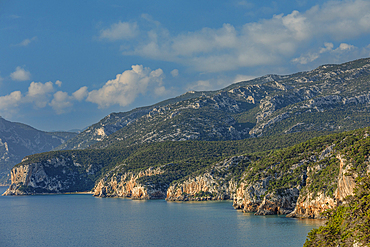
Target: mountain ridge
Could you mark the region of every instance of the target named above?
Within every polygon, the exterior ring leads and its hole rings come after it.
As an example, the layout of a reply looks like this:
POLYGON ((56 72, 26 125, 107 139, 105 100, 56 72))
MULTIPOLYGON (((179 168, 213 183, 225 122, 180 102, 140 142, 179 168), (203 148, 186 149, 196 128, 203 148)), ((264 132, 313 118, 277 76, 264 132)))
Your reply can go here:
POLYGON ((370 86, 368 82, 370 73, 370 58, 365 58, 341 64, 333 65, 323 65, 313 70, 289 75, 268 75, 253 79, 232 84, 222 89, 214 91, 188 92, 175 98, 169 99, 153 105, 134 109, 128 112, 114 113, 110 114, 102 120, 60 146, 55 150, 61 150, 91 148, 102 148, 119 143, 123 145, 128 145, 169 140, 177 141, 182 140, 235 140, 266 135, 313 130, 325 130, 338 132, 367 126, 370 119, 368 111, 368 105, 370 101, 370 86))

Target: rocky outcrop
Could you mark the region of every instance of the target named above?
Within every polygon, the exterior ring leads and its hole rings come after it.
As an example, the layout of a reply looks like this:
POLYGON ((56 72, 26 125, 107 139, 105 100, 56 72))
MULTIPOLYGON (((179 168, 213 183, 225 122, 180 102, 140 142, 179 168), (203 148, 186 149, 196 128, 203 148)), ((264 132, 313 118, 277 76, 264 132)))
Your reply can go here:
POLYGON ((194 177, 190 177, 181 182, 177 182, 168 188, 166 200, 171 201, 194 201, 217 200, 224 200, 233 199, 237 188, 238 180, 231 170, 238 165, 243 162, 249 162, 248 158, 244 156, 236 156, 216 164, 208 171, 201 175, 194 177))
POLYGON ((122 174, 118 173, 118 170, 125 165, 120 165, 111 171, 102 179, 96 185, 93 190, 93 195, 99 197, 125 197, 133 199, 164 199, 166 195, 166 191, 160 190, 162 189, 157 189, 152 186, 146 184, 142 184, 136 180, 140 179, 138 178, 153 176, 164 173, 163 172, 160 167, 155 168, 151 167, 145 170, 137 172, 126 172, 122 174))
POLYGON ((201 175, 194 178, 190 178, 180 184, 176 184, 169 187, 167 194, 166 201, 195 201, 218 200, 224 200, 233 199, 235 189, 237 185, 236 181, 231 180, 224 184, 219 180, 214 177, 208 173, 201 175))
POLYGON ((273 192, 267 193, 268 184, 271 177, 266 178, 247 185, 245 182, 242 182, 236 192, 236 195, 233 202, 233 207, 236 209, 240 209, 244 212, 255 212, 256 215, 263 215, 286 214, 290 213, 295 209, 296 201, 299 195, 299 190, 296 188, 292 188, 280 191, 273 192))
POLYGON ((24 124, 8 121, 1 117, 0 118, 0 185, 10 185, 10 172, 11 168, 21 161, 25 156, 37 153, 49 151, 73 137, 77 135, 77 133, 65 132, 46 132, 35 129, 30 126, 24 124))
MULTIPOLYGON (((337 188, 333 196, 329 195, 322 191, 321 191, 316 195, 312 192, 305 188, 298 199, 297 204, 294 211, 288 215, 288 217, 309 218, 321 219, 325 217, 321 215, 325 210, 332 209, 343 203, 344 199, 348 196, 353 194, 353 190, 355 186, 355 180, 356 174, 350 171, 350 164, 347 164, 347 162, 342 155, 339 154, 335 157, 340 160, 340 168, 336 183, 337 183, 337 188)), ((309 184, 310 177, 306 178, 309 184)))
POLYGON ((27 195, 47 193, 58 193, 88 191, 93 187, 94 181, 94 176, 101 168, 101 166, 90 164, 87 168, 75 161, 70 157, 65 157, 61 156, 37 162, 27 163, 27 159, 26 159, 11 170, 11 184, 3 195, 27 195))

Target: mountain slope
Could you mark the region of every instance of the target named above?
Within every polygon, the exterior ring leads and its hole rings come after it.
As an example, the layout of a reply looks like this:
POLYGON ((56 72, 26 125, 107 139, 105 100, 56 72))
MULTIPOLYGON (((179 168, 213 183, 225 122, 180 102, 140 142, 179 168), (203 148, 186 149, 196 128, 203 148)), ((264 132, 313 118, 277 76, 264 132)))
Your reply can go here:
POLYGON ((151 106, 135 109, 129 112, 111 114, 99 122, 56 149, 80 149, 89 147, 102 148, 112 145, 119 145, 126 146, 135 144, 165 141, 200 140, 238 140, 253 137, 305 131, 345 131, 368 126, 370 119, 369 105, 370 101, 370 59, 366 58, 338 65, 324 65, 312 71, 283 76, 275 75, 268 75, 248 81, 233 84, 221 90, 210 92, 189 92, 181 96, 151 106))
POLYGON ((0 117, 0 184, 10 184, 10 171, 12 167, 18 163, 27 155, 49 151, 53 149, 69 139, 77 135, 77 133, 65 132, 44 132, 33 128, 27 125, 8 121, 0 117))

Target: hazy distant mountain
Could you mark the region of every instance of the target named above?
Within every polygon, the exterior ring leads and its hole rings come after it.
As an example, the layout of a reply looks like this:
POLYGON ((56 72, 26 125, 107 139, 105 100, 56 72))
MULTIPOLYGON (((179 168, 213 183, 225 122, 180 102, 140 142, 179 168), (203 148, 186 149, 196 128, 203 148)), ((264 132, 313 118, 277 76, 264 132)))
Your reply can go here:
POLYGON ((248 81, 233 84, 221 90, 205 92, 189 92, 181 96, 148 107, 138 108, 128 112, 118 113, 112 113, 100 121, 58 147, 57 150, 82 149, 94 145, 97 149, 117 143, 124 145, 165 141, 168 140, 177 141, 193 139, 198 140, 235 140, 258 136, 317 130, 332 131, 344 131, 368 126, 370 122, 369 106, 370 102, 370 59, 366 58, 338 65, 325 65, 311 71, 282 76, 278 75, 268 75, 248 81))
POLYGON ((49 151, 63 143, 67 140, 77 135, 77 133, 67 132, 46 132, 35 129, 30 126, 24 124, 8 121, 1 117, 0 118, 0 184, 10 183, 10 178, 9 173, 12 167, 18 163, 27 155, 49 151))

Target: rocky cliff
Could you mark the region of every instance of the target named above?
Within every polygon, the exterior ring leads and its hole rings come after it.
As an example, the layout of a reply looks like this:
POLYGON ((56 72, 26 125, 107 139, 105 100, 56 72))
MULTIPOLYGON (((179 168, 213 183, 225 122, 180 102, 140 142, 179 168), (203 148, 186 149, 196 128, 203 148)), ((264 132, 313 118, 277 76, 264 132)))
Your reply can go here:
POLYGON ((97 176, 102 168, 102 164, 90 163, 91 162, 82 163, 78 163, 79 155, 78 153, 71 154, 63 153, 53 157, 43 157, 35 161, 28 162, 28 156, 23 160, 24 161, 11 169, 11 184, 3 195, 27 195, 47 193, 59 193, 83 191, 90 191, 94 184, 97 176))
POLYGON ((339 167, 339 173, 337 177, 334 182, 336 189, 333 195, 329 195, 324 191, 320 191, 316 193, 309 190, 309 187, 311 178, 317 174, 317 170, 308 168, 307 187, 303 188, 298 199, 297 204, 293 212, 292 211, 287 217, 311 218, 325 218, 321 214, 326 210, 335 208, 343 203, 345 198, 353 194, 353 191, 356 185, 355 179, 358 175, 351 171, 351 165, 347 162, 341 154, 337 154, 336 158, 340 160, 339 167))
POLYGON ((190 177, 182 181, 173 183, 169 188, 168 187, 166 200, 171 201, 188 201, 221 200, 233 199, 234 197, 238 182, 238 178, 251 161, 245 156, 236 156, 216 164, 209 169, 209 171, 195 177, 190 177), (235 168, 239 168, 236 172, 235 168))
POLYGON ((165 190, 157 189, 153 188, 150 184, 143 184, 138 181, 139 178, 153 176, 164 173, 163 172, 160 167, 155 168, 151 167, 145 170, 136 172, 124 172, 123 174, 119 172, 119 169, 126 165, 119 165, 114 169, 107 173, 104 178, 100 179, 97 183, 93 190, 93 195, 99 197, 125 197, 133 199, 165 199, 165 190))
POLYGON ((21 161, 25 156, 37 153, 49 151, 63 143, 67 140, 77 135, 77 133, 65 132, 46 132, 35 129, 30 126, 24 124, 8 121, 0 117, 0 185, 10 185, 10 172, 11 168, 21 161))
POLYGON ((273 139, 268 142, 254 143, 261 146, 260 151, 242 155, 226 155, 226 150, 237 150, 236 142, 172 142, 130 147, 123 149, 89 150, 61 151, 30 156, 12 169, 12 184, 4 195, 16 195, 42 193, 59 193, 86 190, 92 190, 95 196, 104 197, 126 197, 134 199, 165 199, 169 201, 220 200, 232 199, 234 207, 245 212, 254 212, 258 215, 287 214, 292 217, 322 218, 321 214, 324 210, 334 208, 341 204, 347 196, 352 194, 355 186, 355 178, 365 176, 370 170, 370 128, 318 137, 302 143, 282 149, 262 151, 265 146, 277 141, 273 139), (220 153, 230 158, 219 159, 224 156, 216 156, 215 153, 220 153), (168 163, 175 158, 178 162, 168 163))

